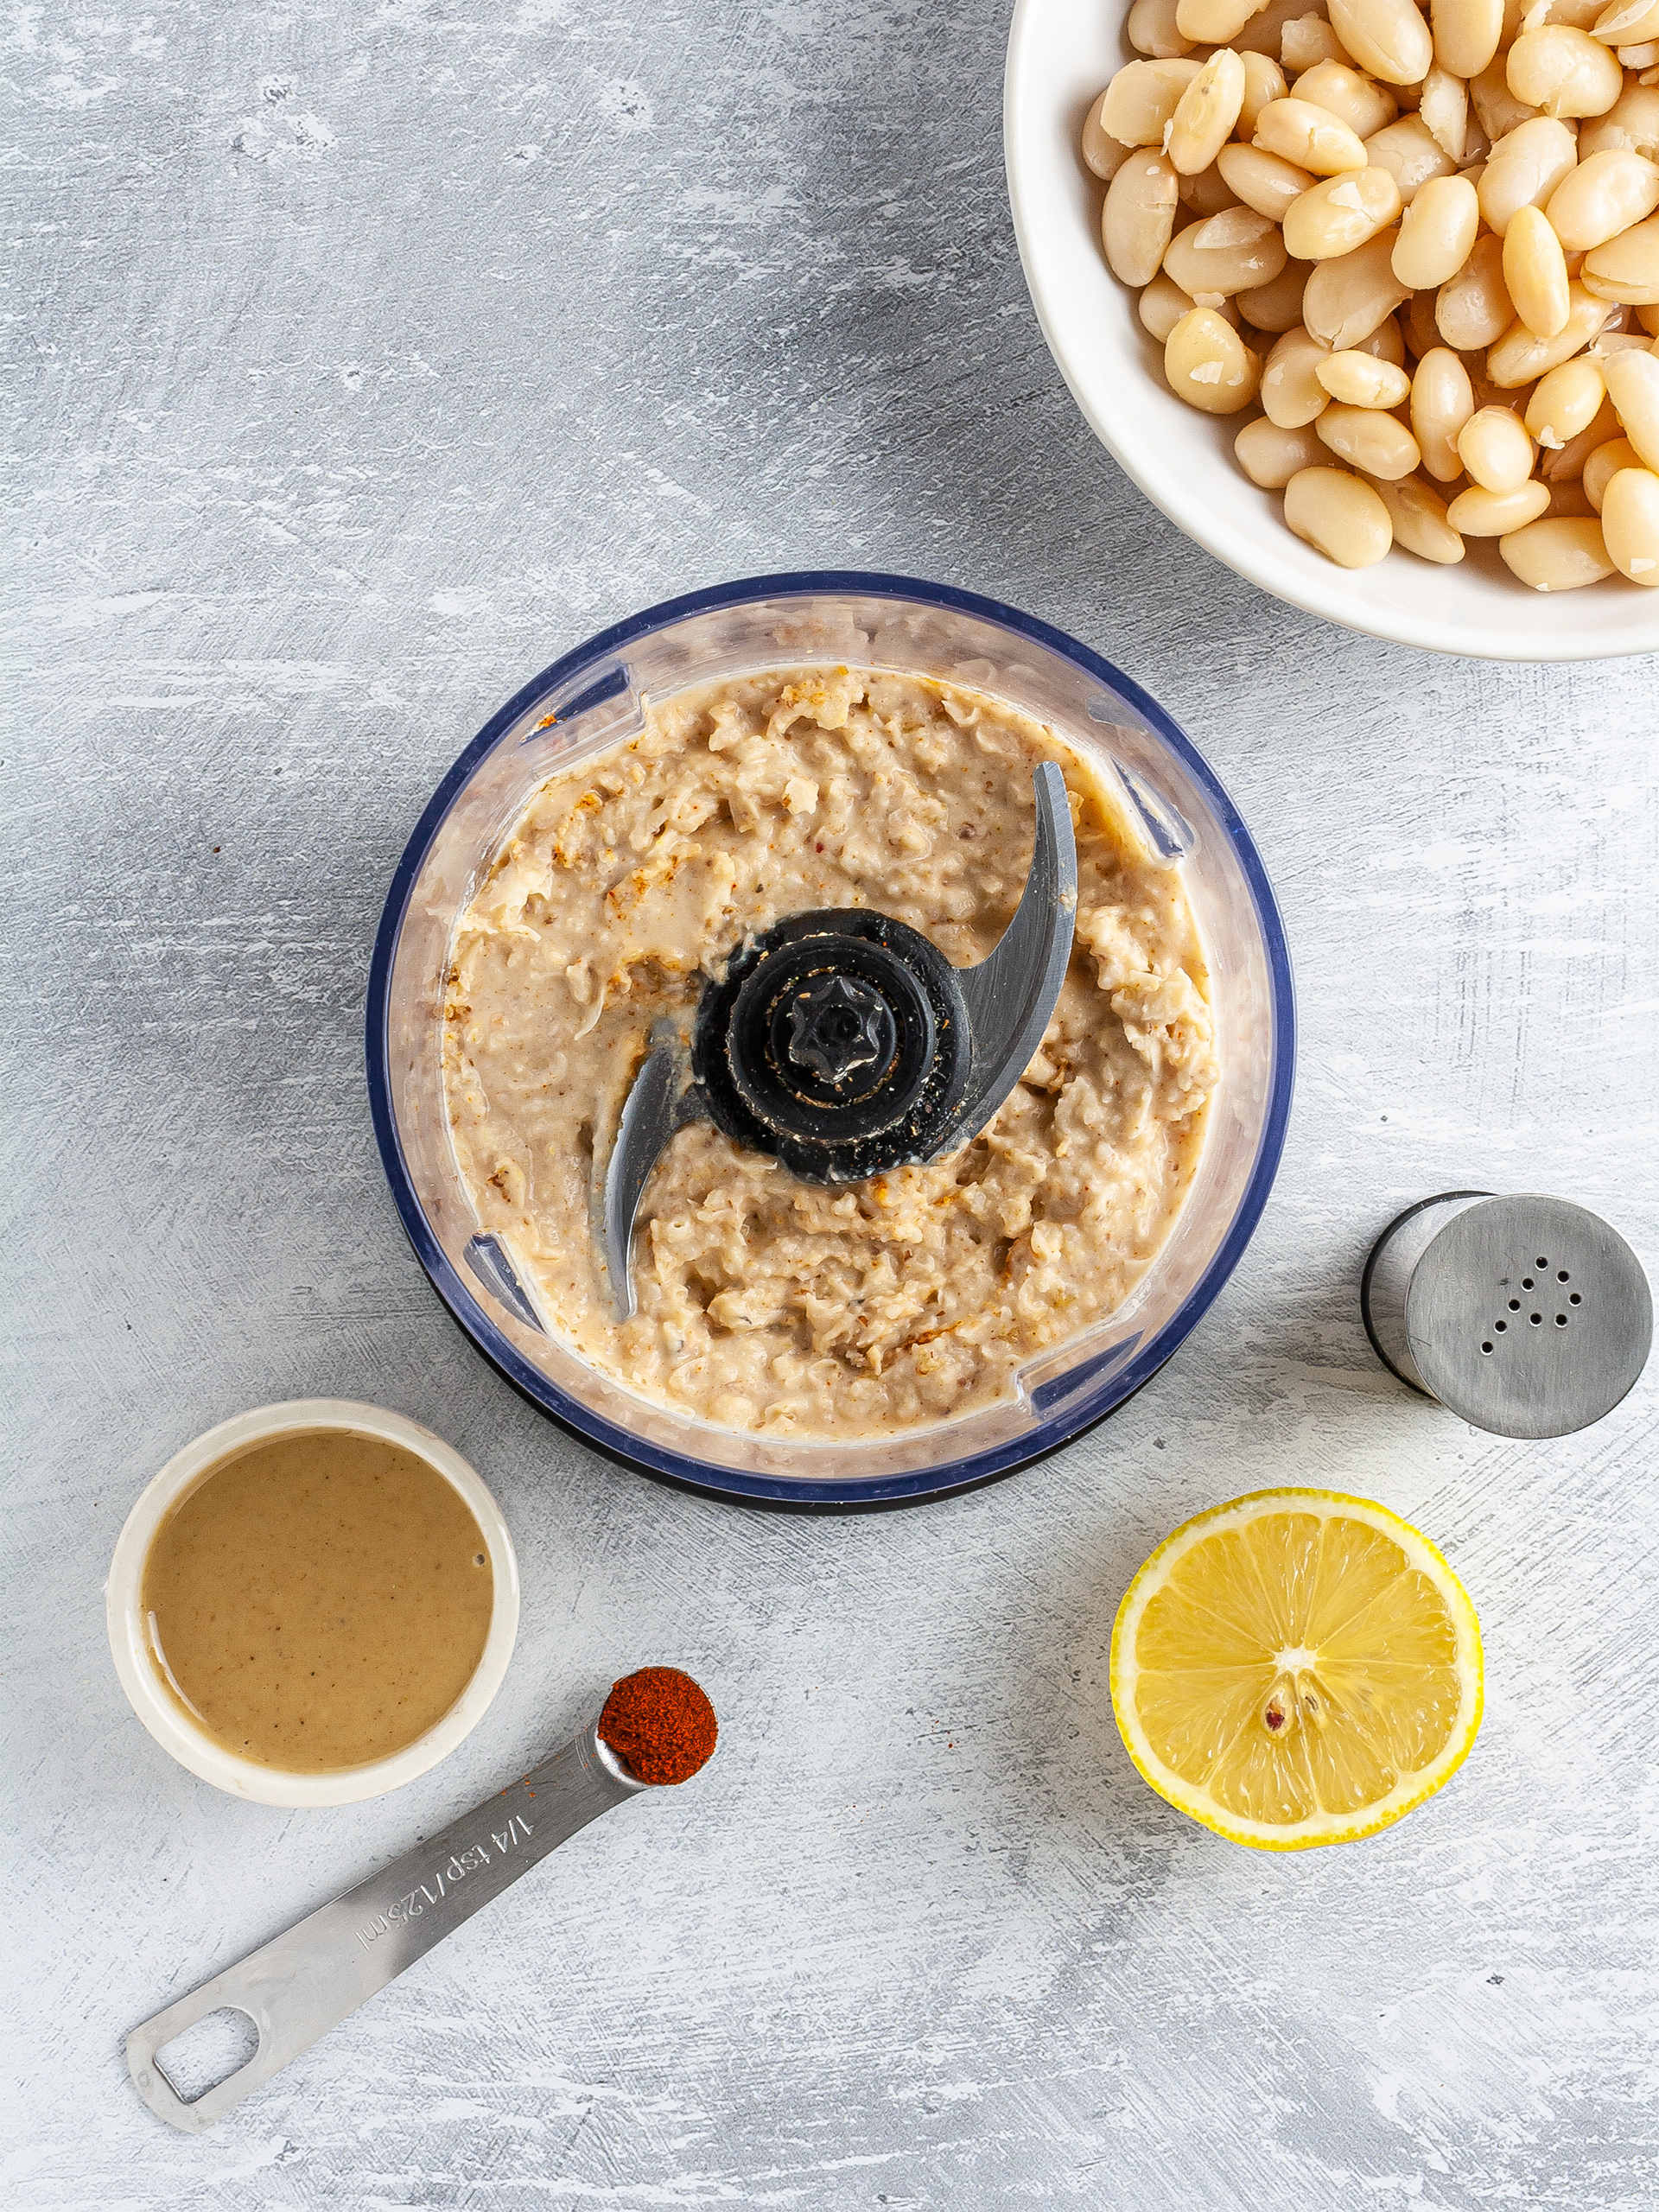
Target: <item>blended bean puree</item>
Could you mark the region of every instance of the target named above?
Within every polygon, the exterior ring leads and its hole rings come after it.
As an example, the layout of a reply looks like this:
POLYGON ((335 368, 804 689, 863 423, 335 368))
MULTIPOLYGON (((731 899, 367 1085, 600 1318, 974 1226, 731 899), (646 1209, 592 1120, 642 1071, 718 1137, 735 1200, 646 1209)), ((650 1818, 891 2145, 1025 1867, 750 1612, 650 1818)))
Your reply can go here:
POLYGON ((877 1435, 959 1414, 1009 1395, 1017 1368, 1114 1311, 1165 1241, 1193 1176, 1217 1068, 1203 953, 1179 872, 1150 852, 1113 783, 1051 730, 969 691, 905 676, 809 667, 688 690, 649 707, 640 735, 548 781, 531 799, 457 928, 446 1011, 445 1077, 455 1153, 482 1226, 502 1240, 550 1327, 591 1363, 639 1393, 727 1427, 791 1437, 877 1435), (658 1014, 690 1014, 703 985, 745 937, 802 910, 868 906, 918 927, 958 967, 985 958, 1011 918, 1030 865, 1034 831, 1033 769, 1042 760, 1061 767, 1077 830, 1080 884, 1076 945, 1055 1016, 1025 1076, 983 1134, 954 1155, 846 1187, 809 1185, 700 1120, 677 1132, 643 1195, 634 1245, 637 1316, 615 1323, 591 1229, 594 1179, 658 1014))
POLYGON ((422 1737, 457 1702, 481 1659, 493 1608, 493 1580, 486 1542, 473 1512, 450 1483, 416 1453, 369 1435, 318 1430, 258 1443, 217 1468, 162 1522, 145 1559, 141 1597, 156 1662, 172 1693, 222 1748, 268 1767, 304 1774, 346 1770, 393 1755, 422 1737))

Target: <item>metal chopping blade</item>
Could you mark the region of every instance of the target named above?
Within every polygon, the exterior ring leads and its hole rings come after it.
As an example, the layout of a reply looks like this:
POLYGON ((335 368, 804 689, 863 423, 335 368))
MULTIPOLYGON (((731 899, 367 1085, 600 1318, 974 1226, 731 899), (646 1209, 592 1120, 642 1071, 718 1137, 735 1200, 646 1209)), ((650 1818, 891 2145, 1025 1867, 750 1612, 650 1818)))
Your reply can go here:
POLYGON ((896 1166, 929 1161, 968 1142, 988 1125, 1028 1066, 1052 1019, 1070 960, 1077 910, 1077 854, 1065 781, 1058 767, 1045 762, 1033 772, 1036 827, 1032 864, 1014 916, 987 960, 957 970, 919 931, 870 909, 823 910, 791 917, 735 950, 721 980, 706 987, 690 1038, 674 1023, 659 1020, 623 1107, 600 1194, 596 1230, 618 1320, 636 1311, 630 1248, 638 1205, 656 1162, 677 1128, 707 1116, 737 1141, 771 1154, 804 1180, 859 1183, 896 1166))

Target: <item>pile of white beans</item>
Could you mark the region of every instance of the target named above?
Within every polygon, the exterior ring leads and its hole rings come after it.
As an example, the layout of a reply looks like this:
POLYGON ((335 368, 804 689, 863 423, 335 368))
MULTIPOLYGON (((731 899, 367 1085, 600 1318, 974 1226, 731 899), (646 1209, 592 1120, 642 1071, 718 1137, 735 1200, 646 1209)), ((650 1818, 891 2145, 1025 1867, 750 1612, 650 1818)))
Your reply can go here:
POLYGON ((1285 521, 1296 535, 1348 569, 1376 563, 1395 545, 1434 563, 1460 562, 1469 537, 1493 539, 1513 575, 1539 591, 1572 589, 1615 577, 1659 585, 1659 0, 1134 0, 1127 35, 1141 58, 1121 69, 1089 111, 1081 150, 1107 187, 1101 231, 1109 268, 1138 292, 1141 321, 1163 348, 1166 382, 1189 404, 1220 416, 1260 409, 1236 435, 1235 454, 1255 485, 1283 493, 1285 521))

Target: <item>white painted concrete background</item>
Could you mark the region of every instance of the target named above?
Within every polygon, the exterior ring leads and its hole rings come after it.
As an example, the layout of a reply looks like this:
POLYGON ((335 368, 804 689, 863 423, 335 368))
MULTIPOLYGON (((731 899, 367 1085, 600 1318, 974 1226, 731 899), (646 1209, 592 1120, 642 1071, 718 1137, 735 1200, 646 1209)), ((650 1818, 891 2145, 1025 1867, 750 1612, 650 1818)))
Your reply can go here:
POLYGON ((1639 2208, 1656 2192, 1655 1384, 1579 1440, 1527 1448, 1476 1434, 1393 1385, 1364 1346, 1354 1287, 1369 1238, 1402 1202, 1448 1185, 1553 1189, 1601 1208, 1654 1260, 1658 1237, 1654 664, 1537 671, 1428 660, 1294 616, 1209 562, 1145 505, 1080 429, 1027 307, 1000 181, 1001 4, 306 0, 268 9, 20 9, 10 59, 15 477, 12 1015, 16 1319, 10 1537, 9 2124, 0 2193, 17 2212, 197 2212, 197 2208, 1639 2208), (515 1399, 456 1337, 404 1246, 373 1155, 359 1073, 360 995, 377 908, 400 845, 450 757, 523 678, 598 626, 693 584, 808 563, 885 565, 998 593, 1091 640, 1164 700, 1217 764, 1267 852, 1294 937, 1306 1046, 1287 1164, 1252 1251, 1205 1325, 1133 1406, 1048 1465, 945 1507, 833 1522, 758 1516, 660 1491, 586 1456, 515 1399), (102 1639, 104 1566, 135 1491, 180 1442, 238 1408, 312 1391, 376 1398, 436 1425, 478 1464, 512 1521, 525 1574, 524 1627, 505 1692, 461 1755, 391 1801, 327 1815, 243 1807, 172 1767, 123 1705, 102 1639), (1438 1801, 1382 1840, 1282 1861, 1245 1854, 1180 1821, 1138 1782, 1112 1727, 1104 1662, 1111 1615, 1134 1564, 1179 1518, 1242 1490, 1298 1478, 1372 1493, 1423 1523, 1469 1581, 1488 1637, 1488 1719, 1472 1761, 1438 1801), (656 1660, 692 1668, 723 1717, 720 1760, 693 1788, 609 1816, 206 2139, 175 2138, 138 2106, 119 2056, 126 2029, 561 1740, 623 1669, 656 1660))

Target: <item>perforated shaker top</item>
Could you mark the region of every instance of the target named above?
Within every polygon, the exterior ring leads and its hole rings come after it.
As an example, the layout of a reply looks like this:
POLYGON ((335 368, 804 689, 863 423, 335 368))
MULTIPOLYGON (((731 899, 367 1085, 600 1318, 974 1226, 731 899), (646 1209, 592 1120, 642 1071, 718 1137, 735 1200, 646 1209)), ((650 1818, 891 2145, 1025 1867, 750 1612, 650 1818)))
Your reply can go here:
POLYGON ((1491 1198, 1459 1214, 1436 1236, 1412 1273, 1404 1319, 1412 1357, 1433 1395, 1471 1423, 1498 1434, 1533 1440, 1566 1435, 1597 1421, 1623 1399, 1643 1371, 1652 1340, 1652 1300, 1645 1274, 1631 1249, 1608 1224, 1586 1209, 1547 1196, 1523 1194, 1491 1198))

